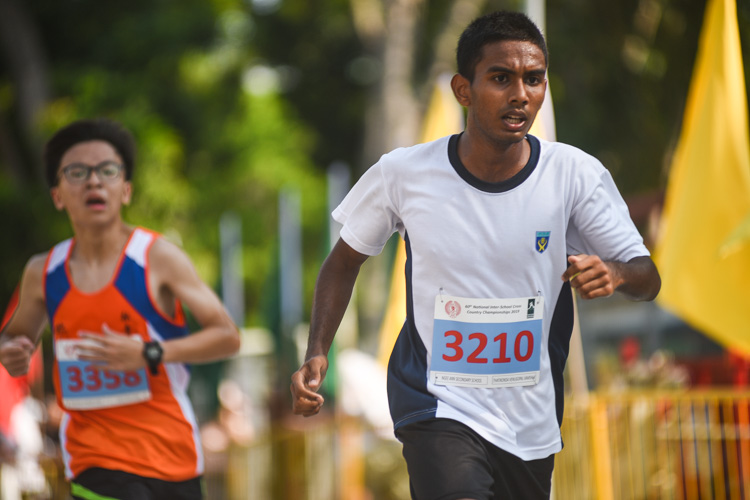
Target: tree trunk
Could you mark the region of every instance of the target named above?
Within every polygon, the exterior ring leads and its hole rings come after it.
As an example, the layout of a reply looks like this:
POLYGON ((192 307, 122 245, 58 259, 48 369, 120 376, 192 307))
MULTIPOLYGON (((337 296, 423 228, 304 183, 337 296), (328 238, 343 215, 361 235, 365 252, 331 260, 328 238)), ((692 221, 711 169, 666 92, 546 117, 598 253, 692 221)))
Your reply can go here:
POLYGON ((0 51, 7 66, 9 75, 13 83, 16 113, 21 138, 13 138, 9 130, 15 128, 8 125, 6 116, 0 118, 0 142, 3 163, 8 166, 11 178, 18 184, 34 178, 43 179, 41 164, 39 160, 40 139, 38 135, 38 118, 48 99, 46 58, 35 25, 26 11, 24 3, 14 0, 0 0, 0 51), (23 165, 24 158, 29 158, 28 162, 33 168, 23 165))

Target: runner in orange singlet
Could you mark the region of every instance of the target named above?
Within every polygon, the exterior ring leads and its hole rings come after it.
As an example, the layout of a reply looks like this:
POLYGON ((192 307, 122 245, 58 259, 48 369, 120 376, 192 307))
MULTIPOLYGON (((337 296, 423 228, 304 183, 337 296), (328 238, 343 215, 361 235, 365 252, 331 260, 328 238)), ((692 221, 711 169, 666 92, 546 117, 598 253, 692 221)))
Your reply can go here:
POLYGON ((121 207, 129 203, 135 148, 131 134, 115 122, 100 119, 77 121, 58 131, 46 144, 44 157, 52 199, 57 209, 67 211, 75 236, 56 245, 51 251, 30 258, 23 274, 17 310, 0 334, 0 361, 12 376, 24 375, 46 321, 53 332, 55 359, 53 378, 58 402, 65 412, 59 432, 66 472, 75 499, 201 499, 202 456, 196 420, 186 390, 190 378, 186 363, 208 362, 232 355, 239 349, 238 331, 218 298, 198 276, 186 253, 150 230, 125 224, 121 216, 121 207), (188 336, 182 304, 189 308, 202 330, 188 336))

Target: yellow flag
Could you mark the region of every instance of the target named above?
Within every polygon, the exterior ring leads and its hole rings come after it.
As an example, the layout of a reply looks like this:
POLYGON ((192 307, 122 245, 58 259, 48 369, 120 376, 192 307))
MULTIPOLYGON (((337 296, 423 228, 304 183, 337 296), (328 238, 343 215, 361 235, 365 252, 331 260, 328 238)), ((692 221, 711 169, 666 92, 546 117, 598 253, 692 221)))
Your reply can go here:
POLYGON ((721 255, 725 256, 738 250, 747 245, 750 241, 750 213, 730 236, 721 248, 721 255))
POLYGON ((708 0, 696 64, 688 96, 681 134, 670 171, 660 234, 655 256, 663 281, 659 300, 662 305, 727 347, 750 355, 750 243, 732 236, 750 210, 750 145, 748 141, 748 114, 735 0, 708 0))
MULTIPOLYGON (((406 256, 404 241, 400 238, 394 263, 388 302, 380 331, 380 341, 378 353, 378 360, 383 366, 387 365, 391 352, 406 318, 406 292, 404 271, 406 256)), ((422 142, 429 142, 448 135, 458 133, 463 130, 463 112, 462 108, 455 99, 450 85, 451 75, 443 74, 437 79, 425 119, 421 138, 422 142)))

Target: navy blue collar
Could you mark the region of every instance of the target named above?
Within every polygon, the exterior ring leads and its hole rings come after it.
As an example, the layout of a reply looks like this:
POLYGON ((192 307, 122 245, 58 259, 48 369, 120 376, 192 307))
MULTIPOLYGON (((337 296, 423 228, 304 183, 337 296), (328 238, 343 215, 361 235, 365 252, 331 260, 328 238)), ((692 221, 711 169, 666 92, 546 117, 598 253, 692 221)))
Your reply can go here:
POLYGON ((530 156, 526 165, 516 174, 511 178, 498 182, 488 182, 480 179, 475 176, 463 165, 458 154, 458 141, 461 134, 456 134, 449 139, 448 150, 449 160, 454 169, 463 180, 472 186, 485 192, 496 193, 504 192, 515 188, 524 182, 531 174, 538 164, 540 153, 540 145, 539 141, 536 137, 529 135, 526 136, 531 148, 530 156))

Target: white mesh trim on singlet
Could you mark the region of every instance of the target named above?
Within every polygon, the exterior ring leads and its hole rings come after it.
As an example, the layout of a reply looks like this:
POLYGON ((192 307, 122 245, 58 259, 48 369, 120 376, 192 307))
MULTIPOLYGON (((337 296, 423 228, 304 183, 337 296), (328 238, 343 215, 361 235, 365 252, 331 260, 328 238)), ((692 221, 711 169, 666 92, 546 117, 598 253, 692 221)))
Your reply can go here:
POLYGON ((47 274, 52 273, 55 269, 64 264, 70 249, 72 243, 72 239, 68 239, 57 244, 51 251, 46 271, 47 274))
POLYGON ((140 228, 136 228, 132 235, 125 251, 126 255, 135 261, 140 267, 145 267, 146 253, 150 243, 154 239, 152 234, 142 230, 140 228))

